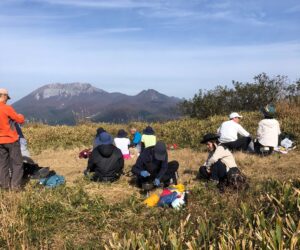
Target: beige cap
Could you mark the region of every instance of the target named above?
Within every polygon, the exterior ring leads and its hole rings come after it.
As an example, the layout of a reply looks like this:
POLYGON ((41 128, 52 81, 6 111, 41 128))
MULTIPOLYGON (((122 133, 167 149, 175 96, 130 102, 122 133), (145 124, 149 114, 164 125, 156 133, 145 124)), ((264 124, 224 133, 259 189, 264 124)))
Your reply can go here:
POLYGON ((2 94, 7 95, 8 99, 11 99, 9 95, 7 90, 3 88, 0 88, 0 94, 2 94))

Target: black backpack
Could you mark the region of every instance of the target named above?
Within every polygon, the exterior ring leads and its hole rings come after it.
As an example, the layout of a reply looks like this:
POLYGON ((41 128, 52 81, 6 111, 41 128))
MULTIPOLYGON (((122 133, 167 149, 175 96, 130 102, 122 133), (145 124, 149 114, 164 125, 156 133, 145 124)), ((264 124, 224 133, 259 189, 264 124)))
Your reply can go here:
POLYGON ((246 176, 237 168, 231 168, 228 173, 227 176, 227 180, 228 186, 232 187, 233 189, 240 190, 244 190, 248 188, 248 185, 246 176))

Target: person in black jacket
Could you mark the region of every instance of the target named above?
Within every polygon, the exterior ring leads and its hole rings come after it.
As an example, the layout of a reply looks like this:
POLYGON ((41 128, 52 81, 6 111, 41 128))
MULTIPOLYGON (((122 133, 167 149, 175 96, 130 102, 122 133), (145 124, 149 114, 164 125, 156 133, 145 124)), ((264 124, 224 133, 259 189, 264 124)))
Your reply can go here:
POLYGON ((90 180, 97 181, 112 182, 118 180, 123 173, 124 163, 122 152, 116 147, 112 144, 113 142, 112 137, 106 132, 100 133, 99 139, 100 145, 93 149, 92 153, 89 159, 87 168, 84 172, 85 176, 89 172, 93 172, 94 174, 90 180))
POLYGON ((165 187, 172 183, 177 184, 177 172, 179 165, 178 161, 173 161, 168 163, 168 158, 167 149, 165 143, 161 141, 158 141, 155 146, 148 147, 141 153, 132 169, 133 174, 135 174, 137 178, 137 183, 140 188, 143 183, 153 183, 157 187, 161 185, 161 182, 165 187))

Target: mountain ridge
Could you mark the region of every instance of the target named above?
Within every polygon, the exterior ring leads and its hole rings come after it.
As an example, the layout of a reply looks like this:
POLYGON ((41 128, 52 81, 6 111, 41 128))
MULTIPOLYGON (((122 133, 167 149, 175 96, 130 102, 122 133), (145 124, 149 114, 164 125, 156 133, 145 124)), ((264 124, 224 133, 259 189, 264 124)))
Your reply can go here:
POLYGON ((170 97, 153 89, 143 90, 135 95, 129 95, 118 92, 114 92, 110 93, 94 86, 89 83, 84 83, 74 82, 72 83, 57 83, 47 84, 37 89, 13 104, 13 105, 18 112, 23 113, 28 120, 41 122, 51 124, 61 124, 74 125, 79 120, 84 120, 89 119, 94 122, 117 122, 115 123, 134 121, 159 121, 175 119, 180 116, 176 105, 182 100, 175 97, 170 97))

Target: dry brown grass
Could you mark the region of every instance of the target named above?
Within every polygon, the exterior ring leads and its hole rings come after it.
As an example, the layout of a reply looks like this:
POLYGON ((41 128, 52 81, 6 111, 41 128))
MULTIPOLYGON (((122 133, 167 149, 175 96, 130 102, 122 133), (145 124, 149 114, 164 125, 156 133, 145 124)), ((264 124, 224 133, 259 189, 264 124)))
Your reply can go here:
MULTIPOLYGON (((266 157, 261 157, 254 155, 245 154, 240 152, 235 153, 235 157, 238 165, 242 171, 246 174, 250 181, 260 181, 271 178, 271 179, 286 180, 300 177, 300 156, 298 151, 293 151, 286 155, 276 154, 266 157)), ((75 183, 82 181, 83 177, 83 172, 87 164, 87 160, 77 158, 81 149, 65 150, 61 150, 47 150, 37 155, 33 155, 33 159, 41 166, 48 166, 66 178, 67 186, 71 186, 75 183)), ((180 163, 179 174, 181 183, 187 183, 190 189, 200 183, 194 178, 199 168, 205 161, 207 154, 203 152, 197 152, 190 149, 179 149, 181 150, 169 151, 169 160, 176 160, 180 163)), ((107 203, 112 203, 119 202, 126 199, 131 195, 135 195, 139 196, 139 190, 135 187, 129 184, 130 177, 124 176, 114 184, 107 184, 88 182, 84 184, 85 191, 92 195, 99 195, 103 196, 107 203)), ((125 172, 129 172, 136 159, 133 159, 125 161, 125 172)))
MULTIPOLYGON (((300 159, 299 152, 295 151, 285 155, 274 155, 265 158, 241 153, 234 153, 240 167, 250 180, 250 189, 243 193, 236 192, 229 189, 224 195, 220 195, 214 187, 207 187, 195 179, 199 166, 205 161, 206 153, 194 151, 190 149, 182 149, 169 152, 169 160, 179 160, 180 165, 179 174, 181 183, 186 183, 188 188, 192 190, 187 208, 180 212, 170 209, 149 209, 142 205, 144 197, 137 188, 129 184, 130 177, 122 176, 120 180, 113 184, 93 183, 84 178, 82 173, 86 166, 88 160, 78 159, 79 148, 70 150, 48 150, 32 156, 35 161, 41 166, 47 166, 66 177, 66 187, 59 187, 52 190, 36 187, 33 182, 26 186, 26 190, 19 193, 0 191, 0 249, 101 249, 102 245, 111 246, 106 249, 124 249, 124 244, 128 244, 132 241, 137 242, 142 246, 143 242, 151 238, 160 243, 160 247, 155 247, 149 242, 144 246, 153 246, 142 248, 133 247, 128 249, 187 249, 185 243, 181 243, 182 248, 165 248, 166 244, 171 246, 174 238, 182 237, 182 242, 186 240, 201 239, 195 246, 203 246, 189 249, 208 249, 203 247, 206 241, 212 243, 214 237, 225 237, 229 234, 237 239, 250 240, 256 239, 252 229, 252 219, 271 220, 267 228, 258 228, 256 232, 263 233, 269 235, 279 219, 283 220, 287 218, 285 213, 292 215, 292 224, 296 224, 299 220, 299 213, 297 209, 297 195, 289 182, 283 185, 276 185, 274 180, 267 184, 260 183, 266 179, 271 178, 280 180, 299 179, 300 171, 300 159), (259 217, 263 208, 266 219, 259 217), (221 230, 225 230, 223 234, 213 233, 221 230), (239 236, 235 235, 239 227, 239 236), (214 236, 207 237, 208 232, 214 236), (108 243, 112 239, 112 246, 108 243), (271 186, 274 190, 270 193, 271 186), (188 223, 186 218, 190 218, 188 223)), ((125 171, 129 171, 136 160, 132 159, 126 162, 125 171)), ((289 238, 297 231, 297 225, 288 231, 284 231, 289 238)), ((284 224, 284 230, 288 229, 289 222, 284 224)), ((300 185, 296 181, 293 187, 300 185)), ((228 247, 235 244, 228 243, 228 247)), ((231 247, 222 249, 236 249, 231 247)))

